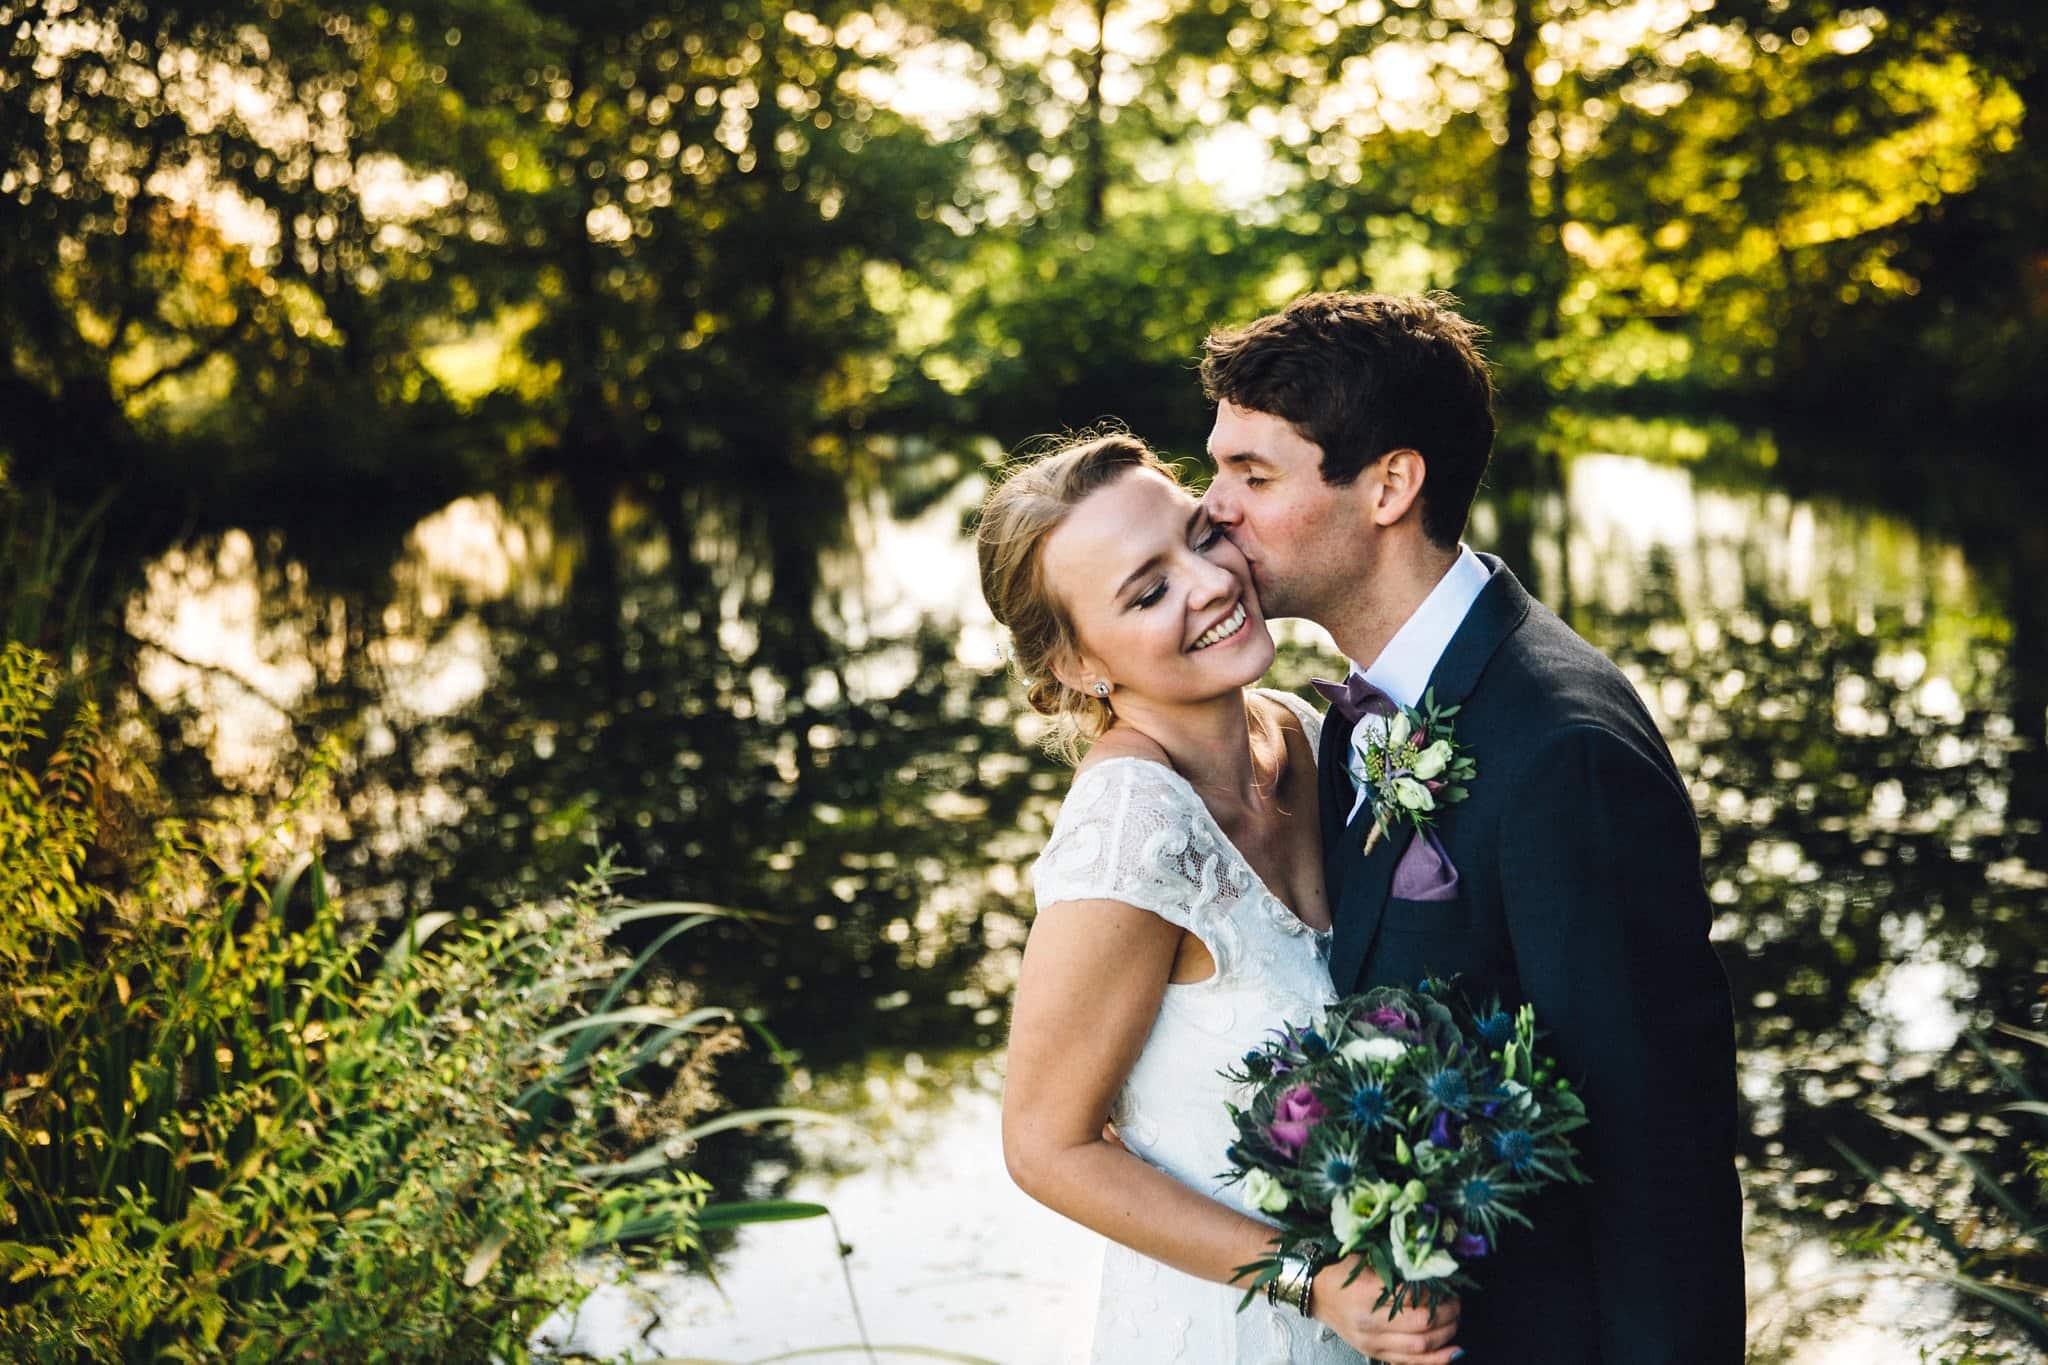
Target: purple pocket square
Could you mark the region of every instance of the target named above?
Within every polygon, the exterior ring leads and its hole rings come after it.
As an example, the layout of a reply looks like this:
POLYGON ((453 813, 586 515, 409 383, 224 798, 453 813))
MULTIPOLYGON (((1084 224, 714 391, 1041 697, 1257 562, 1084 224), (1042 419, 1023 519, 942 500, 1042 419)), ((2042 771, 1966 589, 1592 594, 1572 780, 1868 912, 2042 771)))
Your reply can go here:
POLYGON ((1459 875, 1433 830, 1424 830, 1418 837, 1411 839, 1395 870, 1390 894, 1393 898, 1427 902, 1452 900, 1456 897, 1459 875))

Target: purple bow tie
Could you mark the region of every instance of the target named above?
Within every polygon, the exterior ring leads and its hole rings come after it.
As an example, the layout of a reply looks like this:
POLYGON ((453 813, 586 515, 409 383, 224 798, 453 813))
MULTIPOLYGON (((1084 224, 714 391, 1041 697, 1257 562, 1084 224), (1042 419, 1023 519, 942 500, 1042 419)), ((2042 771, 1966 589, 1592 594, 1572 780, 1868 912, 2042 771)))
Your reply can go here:
POLYGON ((1363 716, 1369 714, 1391 717, 1398 710, 1388 695, 1368 682, 1362 674, 1354 671, 1341 683, 1323 679, 1311 679, 1311 685, 1331 703, 1331 711, 1348 726, 1355 726, 1363 716))

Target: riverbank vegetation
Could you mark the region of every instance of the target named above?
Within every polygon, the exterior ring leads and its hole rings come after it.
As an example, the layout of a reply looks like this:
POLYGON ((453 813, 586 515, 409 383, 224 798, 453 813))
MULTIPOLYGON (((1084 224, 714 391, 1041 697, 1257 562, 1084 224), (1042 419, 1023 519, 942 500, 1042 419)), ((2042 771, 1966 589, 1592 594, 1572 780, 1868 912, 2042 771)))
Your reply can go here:
POLYGON ((660 922, 662 946, 722 913, 706 906, 622 904, 605 859, 563 895, 478 922, 427 912, 381 940, 351 921, 317 854, 330 752, 317 759, 289 800, 226 825, 192 828, 162 813, 148 769, 124 759, 92 701, 69 691, 46 657, 12 643, 0 655, 0 1013, 5 1099, 0 1111, 0 1274, 13 1286, 0 1315, 0 1351, 10 1359, 523 1360, 535 1326, 590 1291, 597 1254, 617 1273, 689 1257, 705 1226, 808 1212, 786 1206, 712 1204, 691 1159, 698 1136, 788 1114, 723 1114, 712 1081, 717 1059, 741 1043, 735 1016, 611 946, 622 923, 660 922))

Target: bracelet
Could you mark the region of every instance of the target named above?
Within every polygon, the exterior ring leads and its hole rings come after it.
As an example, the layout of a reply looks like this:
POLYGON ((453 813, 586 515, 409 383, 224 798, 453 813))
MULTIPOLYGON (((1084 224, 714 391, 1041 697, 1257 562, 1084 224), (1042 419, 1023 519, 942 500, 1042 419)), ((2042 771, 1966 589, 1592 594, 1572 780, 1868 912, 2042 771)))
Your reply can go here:
POLYGON ((1294 1309, 1305 1318, 1311 1316, 1312 1280, 1326 1262, 1319 1248, 1312 1244, 1300 1252, 1282 1256, 1279 1273, 1266 1284, 1269 1304, 1276 1306, 1283 1304, 1294 1309))

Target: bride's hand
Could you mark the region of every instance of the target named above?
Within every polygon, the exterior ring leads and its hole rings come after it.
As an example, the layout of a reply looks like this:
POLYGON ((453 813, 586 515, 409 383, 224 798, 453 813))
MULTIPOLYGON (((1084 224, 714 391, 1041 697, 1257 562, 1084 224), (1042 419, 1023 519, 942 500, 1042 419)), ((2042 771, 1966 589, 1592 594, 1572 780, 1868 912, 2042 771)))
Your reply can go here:
POLYGON ((1324 1268, 1315 1278, 1310 1301, 1313 1316, 1333 1329, 1343 1340, 1368 1357, 1392 1365, 1448 1365, 1464 1353, 1452 1344, 1458 1325, 1460 1303, 1455 1297, 1439 1302, 1434 1309, 1409 1307, 1390 1319, 1384 1309, 1373 1307, 1382 1290, 1382 1282, 1369 1270, 1363 1270, 1348 1286, 1344 1283, 1349 1271, 1340 1261, 1324 1268))

